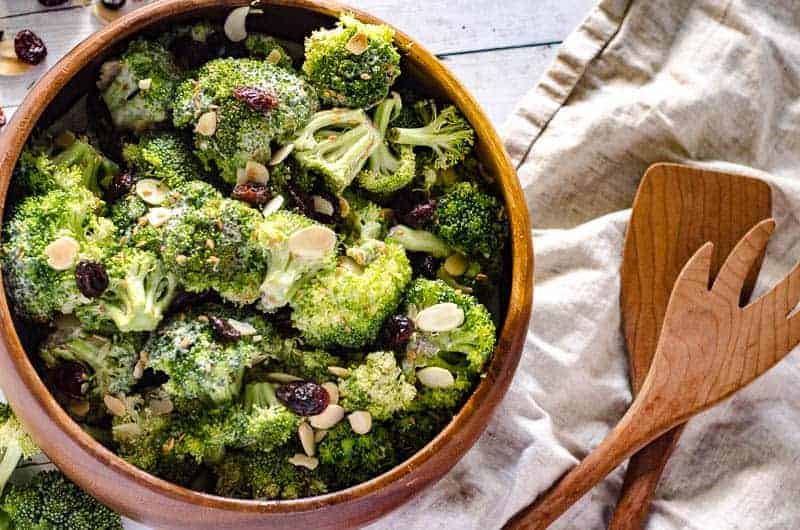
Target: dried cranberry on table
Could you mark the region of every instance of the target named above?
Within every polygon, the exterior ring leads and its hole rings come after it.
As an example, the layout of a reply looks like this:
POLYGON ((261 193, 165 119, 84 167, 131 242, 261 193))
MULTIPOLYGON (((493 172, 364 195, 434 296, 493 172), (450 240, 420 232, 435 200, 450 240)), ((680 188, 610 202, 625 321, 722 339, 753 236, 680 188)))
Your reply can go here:
POLYGON ((393 315, 386 320, 381 330, 381 343, 391 350, 398 350, 404 347, 410 340, 415 328, 412 320, 408 317, 404 315, 393 315))
POLYGON ((95 298, 101 296, 108 286, 109 282, 108 276, 102 264, 94 261, 80 261, 76 267, 75 272, 76 282, 81 293, 90 298, 95 298))
POLYGON ((244 182, 235 186, 232 192, 232 198, 257 206, 266 204, 272 198, 271 195, 264 184, 253 182, 244 182))
POLYGON ((34 65, 41 63, 47 55, 47 49, 42 39, 30 30, 25 29, 16 34, 14 40, 14 46, 16 55, 22 61, 34 65))
POLYGON ((134 182, 133 176, 127 170, 116 175, 112 180, 105 193, 105 200, 108 202, 112 202, 125 195, 132 189, 134 182))
POLYGON ((330 401, 330 397, 325 389, 321 386, 313 382, 305 381, 294 381, 280 386, 276 392, 276 396, 281 403, 294 412, 302 416, 313 416, 322 413, 327 407, 330 401))
POLYGON ((235 99, 244 103, 254 111, 265 114, 277 106, 279 102, 276 95, 270 92, 258 88, 250 87, 235 87, 232 92, 235 99))

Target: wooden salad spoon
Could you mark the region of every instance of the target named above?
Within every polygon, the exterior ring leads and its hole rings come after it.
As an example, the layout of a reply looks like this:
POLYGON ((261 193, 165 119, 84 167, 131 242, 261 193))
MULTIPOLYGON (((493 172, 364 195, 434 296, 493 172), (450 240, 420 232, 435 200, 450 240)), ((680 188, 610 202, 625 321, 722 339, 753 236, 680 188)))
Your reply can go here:
MULTIPOLYGON (((723 261, 742 237, 758 222, 771 216, 771 195, 769 185, 758 179, 678 165, 661 163, 651 166, 644 175, 638 189, 626 235, 621 272, 621 307, 624 335, 628 352, 631 382, 634 395, 639 391, 647 375, 656 347, 671 291, 679 273, 691 256, 706 242, 715 243, 711 266, 711 279, 715 278, 723 261)), ((638 530, 643 528, 652 498, 664 468, 677 443, 684 427, 679 426, 665 434, 631 457, 627 467, 621 495, 608 530, 638 530)), ((749 299, 763 260, 763 252, 756 261, 745 281, 742 291, 742 302, 749 299)))
POLYGON ((517 513, 506 525, 506 529, 545 529, 587 492, 627 458, 663 434, 744 387, 773 366, 800 342, 800 313, 789 315, 800 299, 800 264, 795 265, 791 272, 770 291, 742 308, 740 302, 743 286, 753 266, 760 258, 775 227, 775 220, 769 219, 759 223, 747 233, 724 262, 712 285, 710 279, 714 245, 707 242, 693 255, 678 276, 667 306, 665 317, 649 373, 628 411, 600 445, 531 505, 517 513))

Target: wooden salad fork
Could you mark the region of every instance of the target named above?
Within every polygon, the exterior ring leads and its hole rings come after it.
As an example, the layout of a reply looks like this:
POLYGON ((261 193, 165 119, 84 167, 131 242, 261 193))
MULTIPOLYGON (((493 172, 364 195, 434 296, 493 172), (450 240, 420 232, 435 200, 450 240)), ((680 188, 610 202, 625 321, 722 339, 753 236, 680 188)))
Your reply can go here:
MULTIPOLYGON (((639 391, 647 376, 657 344, 672 289, 679 274, 692 255, 707 241, 715 244, 711 267, 711 279, 716 278, 722 264, 739 240, 757 223, 771 216, 771 189, 765 181, 750 177, 714 171, 674 163, 658 163, 649 167, 641 181, 634 202, 626 234, 622 260, 620 301, 623 327, 629 362, 631 384, 634 395, 639 391)), ((679 426, 665 434, 632 456, 627 465, 622 491, 612 518, 608 526, 609 530, 641 530, 648 514, 651 500, 666 464, 680 438, 684 426, 679 426)), ((752 268, 742 290, 742 302, 749 300, 763 258, 763 252, 752 268)))
POLYGON ((545 529, 594 486, 628 457, 666 432, 744 387, 773 366, 800 342, 800 313, 790 314, 800 299, 800 264, 795 265, 791 272, 770 291, 744 307, 740 306, 741 292, 749 272, 762 254, 775 227, 775 220, 769 219, 759 223, 745 235, 725 261, 710 288, 713 243, 706 243, 691 258, 678 276, 669 301, 657 347, 648 376, 628 411, 600 445, 531 505, 517 513, 506 525, 505 529, 545 529))

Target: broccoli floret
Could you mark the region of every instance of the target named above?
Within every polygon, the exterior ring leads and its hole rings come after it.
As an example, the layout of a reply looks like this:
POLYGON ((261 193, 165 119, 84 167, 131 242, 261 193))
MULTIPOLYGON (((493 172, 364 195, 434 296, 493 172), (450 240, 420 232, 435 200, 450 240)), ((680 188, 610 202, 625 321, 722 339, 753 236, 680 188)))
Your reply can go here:
POLYGON ((303 348, 296 339, 285 339, 282 347, 276 354, 276 359, 270 361, 267 367, 268 371, 288 373, 306 380, 321 383, 334 379, 328 368, 332 366, 341 366, 345 364, 343 360, 322 349, 313 349, 303 348))
POLYGON ((463 182, 454 185, 438 200, 434 215, 432 231, 449 245, 467 254, 478 254, 488 258, 501 252, 507 233, 507 223, 501 202, 495 197, 483 192, 475 184, 463 182))
POLYGON ((288 461, 294 453, 290 446, 266 453, 260 452, 253 453, 231 452, 224 459, 213 467, 217 478, 215 493, 222 496, 251 499, 293 499, 318 495, 328 492, 328 487, 316 471, 292 464, 288 461))
POLYGON ((21 459, 32 457, 40 452, 15 415, 9 405, 0 402, 0 455, 0 493, 2 493, 11 475, 21 459))
POLYGON ((295 187, 302 192, 309 193, 314 189, 316 182, 316 176, 305 168, 300 165, 294 157, 289 157, 278 164, 269 168, 270 175, 267 187, 270 192, 273 196, 282 195, 286 198, 289 186, 295 187))
POLYGON ((442 429, 449 419, 449 415, 436 411, 423 410, 414 412, 403 412, 386 425, 391 433, 392 442, 397 451, 399 459, 405 459, 416 453, 432 439, 442 429))
POLYGON ((287 69, 293 70, 293 62, 292 58, 274 37, 262 34, 252 33, 247 36, 245 42, 245 46, 250 55, 264 60, 276 66, 287 69))
POLYGON ((496 340, 496 330, 490 314, 487 309, 472 296, 458 292, 440 280, 419 279, 413 281, 406 293, 404 311, 414 322, 423 310, 439 304, 454 304, 463 316, 463 322, 457 327, 448 331, 426 331, 418 326, 407 346, 403 367, 407 373, 412 373, 415 368, 427 366, 440 366, 456 374, 461 368, 472 375, 479 375, 485 364, 492 354, 496 340))
POLYGON ((237 428, 230 429, 237 434, 234 447, 267 452, 284 445, 295 437, 301 418, 285 407, 278 401, 272 384, 264 382, 247 384, 244 391, 242 411, 238 420, 233 416, 237 428))
POLYGON ((375 420, 384 420, 388 419, 398 412, 407 408, 416 395, 415 387, 407 382, 402 371, 397 365, 395 357, 392 352, 383 351, 371 353, 365 357, 365 362, 350 370, 348 377, 339 380, 339 388, 341 399, 341 404, 347 411, 367 410, 375 420))
MULTIPOLYGON (((130 463, 144 470, 160 475, 161 470, 174 470, 181 467, 181 462, 169 452, 167 443, 170 438, 170 430, 172 422, 172 405, 163 389, 160 394, 143 397, 136 395, 124 397, 125 414, 121 416, 114 416, 111 432, 119 455, 130 463)), ((188 481, 174 479, 181 484, 188 481)), ((182 460, 195 462, 192 458, 182 460)))
POLYGON ((6 287, 14 301, 17 311, 35 320, 46 321, 56 312, 71 313, 74 308, 91 301, 78 290, 75 275, 75 267, 80 260, 98 261, 115 249, 116 239, 115 230, 111 221, 98 216, 104 203, 86 189, 75 188, 70 190, 54 190, 44 195, 30 197, 24 200, 6 226, 3 250, 3 268, 6 287))
POLYGON ((137 179, 150 178, 160 180, 168 187, 174 189, 183 184, 193 180, 205 178, 205 174, 193 154, 187 142, 182 135, 175 133, 161 133, 144 135, 137 143, 128 143, 123 148, 123 157, 130 168, 134 170, 137 179))
POLYGON ((100 297, 94 299, 92 303, 80 306, 76 311, 76 315, 84 325, 93 330, 105 329, 110 319, 121 332, 152 331, 158 326, 175 293, 177 282, 175 275, 168 271, 156 254, 150 251, 132 248, 124 248, 105 261, 105 268, 108 278, 108 286, 100 297))
POLYGON ((413 229, 404 225, 395 225, 389 232, 387 239, 395 242, 403 246, 407 251, 414 252, 423 252, 438 258, 443 258, 449 256, 452 252, 450 246, 437 236, 428 231, 420 229, 413 229))
POLYGON ((299 288, 291 304, 293 309, 292 320, 295 327, 300 330, 305 341, 312 345, 324 348, 335 346, 359 348, 374 342, 385 318, 393 313, 411 276, 411 267, 402 247, 390 242, 383 246, 382 254, 371 262, 365 269, 346 258, 334 269, 324 271, 299 288))
POLYGON ((213 288, 225 299, 238 304, 251 304, 260 298, 260 286, 266 274, 267 257, 264 248, 256 241, 256 230, 262 219, 260 212, 240 201, 229 199, 209 199, 200 208, 187 208, 179 215, 171 218, 164 233, 163 257, 168 268, 175 274, 188 292, 200 292, 213 288))
POLYGON ((28 191, 35 194, 48 192, 55 189, 69 190, 81 186, 100 196, 101 186, 106 186, 120 170, 118 165, 104 156, 86 141, 76 139, 60 153, 53 154, 37 146, 26 145, 21 154, 13 177, 28 191))
POLYGON ((75 319, 62 318, 57 325, 57 331, 50 335, 40 348, 39 355, 47 367, 53 369, 65 362, 76 362, 87 368, 87 389, 83 394, 99 401, 106 395, 127 394, 135 383, 134 367, 139 358, 138 342, 134 337, 119 334, 109 337, 94 334, 76 325, 75 319))
POLYGON ((305 39, 305 61, 302 67, 303 71, 320 92, 321 100, 330 105, 366 109, 376 104, 386 97, 391 86, 400 74, 400 55, 393 45, 394 31, 389 26, 364 24, 351 15, 343 14, 334 29, 319 29, 305 39))
POLYGON ((345 219, 346 244, 356 244, 370 240, 383 240, 387 233, 388 221, 388 212, 375 203, 355 194, 349 192, 344 195, 349 207, 349 211, 345 219))
POLYGON ((116 530, 123 530, 120 516, 83 491, 58 471, 47 471, 35 475, 27 485, 12 486, 2 499, 2 510, 9 517, 10 528, 23 529, 116 530))
POLYGON ((358 182, 361 187, 371 192, 382 195, 387 195, 395 192, 405 187, 413 181, 416 173, 416 157, 412 147, 408 145, 397 146, 397 153, 394 152, 392 147, 385 139, 389 123, 399 114, 402 104, 400 97, 397 93, 393 93, 376 107, 373 117, 374 124, 381 136, 382 140, 380 144, 370 157, 365 168, 358 176, 358 182))
POLYGON ((259 307, 266 312, 272 312, 289 303, 300 285, 321 270, 335 266, 337 236, 332 230, 300 214, 282 210, 270 215, 259 224, 256 230, 256 238, 267 252, 267 274, 260 287, 260 298, 259 307))
POLYGON ((364 166, 367 160, 381 142, 380 134, 369 119, 364 111, 359 109, 341 109, 337 108, 318 112, 311 119, 295 140, 293 154, 302 167, 321 174, 328 188, 335 193, 339 193, 348 187, 364 166))
POLYGON ((148 39, 140 38, 131 42, 120 58, 106 62, 101 68, 100 77, 97 83, 115 126, 120 129, 141 132, 167 121, 175 99, 176 88, 182 76, 169 51, 161 43, 148 39))
MULTIPOLYGON (((466 368, 447 363, 447 366, 454 377, 454 383, 448 387, 442 388, 431 388, 420 386, 416 397, 409 407, 410 411, 429 411, 442 410, 455 412, 469 395, 476 383, 476 377, 466 368)), ((441 359, 433 361, 433 364, 442 365, 441 359)))
POLYGON ((351 428, 348 422, 341 422, 330 430, 317 447, 321 468, 324 467, 331 481, 340 487, 344 487, 367 480, 387 470, 398 462, 397 455, 390 432, 380 424, 374 425, 369 433, 362 435, 356 434, 351 428))
POLYGON ((178 89, 174 114, 174 124, 178 127, 197 126, 199 121, 214 122, 214 127, 198 127, 195 132, 196 154, 209 170, 213 164, 218 168, 224 181, 233 184, 237 182, 237 174, 250 161, 266 164, 271 158, 271 141, 286 142, 304 127, 318 106, 316 93, 308 83, 291 72, 264 61, 252 59, 218 59, 208 63, 199 70, 196 80, 187 80, 178 89), (256 110, 236 95, 242 92, 236 89, 249 89, 261 92, 261 101, 256 110))
POLYGON ((218 305, 206 305, 194 309, 186 314, 178 314, 167 319, 157 332, 152 335, 145 347, 149 357, 147 366, 170 377, 163 387, 178 408, 186 409, 195 408, 198 402, 213 405, 220 405, 231 402, 239 395, 245 370, 269 357, 281 347, 272 328, 260 315, 241 309, 235 309, 218 305))
POLYGON ((434 113, 432 120, 422 127, 418 128, 392 128, 388 134, 388 139, 396 144, 423 147, 430 149, 432 153, 431 165, 437 169, 444 169, 456 165, 471 152, 474 141, 474 131, 467 121, 454 106, 450 105, 439 113, 434 113))

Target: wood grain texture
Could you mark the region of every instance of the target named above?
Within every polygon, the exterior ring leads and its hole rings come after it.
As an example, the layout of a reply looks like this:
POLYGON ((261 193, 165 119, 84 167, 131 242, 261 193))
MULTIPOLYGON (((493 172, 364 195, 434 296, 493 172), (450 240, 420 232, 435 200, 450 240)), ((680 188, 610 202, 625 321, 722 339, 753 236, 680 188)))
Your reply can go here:
MULTIPOLYGON (((24 351, 12 319, 8 300, 0 293, 0 386, 39 446, 75 482, 116 511, 160 529, 174 528, 211 529, 337 529, 357 527, 377 518, 405 502, 446 473, 477 440, 507 390, 518 362, 530 316, 533 281, 533 256, 528 213, 517 176, 491 123, 473 98, 443 64, 418 43, 398 31, 395 41, 402 53, 405 74, 432 93, 450 100, 460 109, 476 131, 476 153, 490 173, 496 177, 507 207, 511 231, 510 250, 511 272, 508 307, 489 370, 463 408, 434 440, 405 462, 371 481, 332 494, 291 501, 252 501, 228 499, 191 491, 164 481, 135 468, 100 445, 71 420, 49 393, 24 351)), ((94 69, 129 37, 156 24, 174 24, 177 17, 223 17, 231 7, 246 5, 249 0, 166 0, 140 8, 82 42, 42 77, 41 81, 31 90, 0 137, 0 199, 5 207, 12 170, 22 147, 41 116, 54 116, 74 102, 94 80, 94 69)), ((279 35, 297 40, 347 7, 325 0, 273 0, 266 3, 262 22, 272 24, 279 35)), ((360 19, 375 24, 381 20, 354 9, 360 19)))
POLYGON ((545 529, 624 460, 663 434, 744 387, 773 366, 800 342, 800 314, 789 315, 800 299, 800 263, 770 291, 744 307, 739 306, 743 289, 751 270, 760 259, 775 225, 771 218, 756 224, 737 245, 722 265, 713 285, 710 278, 715 245, 706 242, 690 259, 678 276, 670 298, 651 367, 633 403, 619 423, 596 449, 530 506, 522 510, 506 524, 505 529, 545 529))
MULTIPOLYGON (((758 222, 771 216, 771 196, 769 187, 765 182, 752 178, 670 164, 658 164, 650 167, 639 185, 626 235, 621 272, 621 306, 624 335, 628 352, 632 387, 636 394, 645 381, 656 347, 671 291, 679 273, 691 256, 706 242, 714 243, 710 277, 715 278, 723 261, 733 249, 735 244, 758 222)), ((664 468, 680 437, 681 426, 663 436, 632 457, 627 468, 621 496, 609 526, 609 530, 636 530, 643 527, 652 497, 664 468)), ((755 263, 742 290, 743 297, 748 300, 763 259, 763 253, 755 263)))

